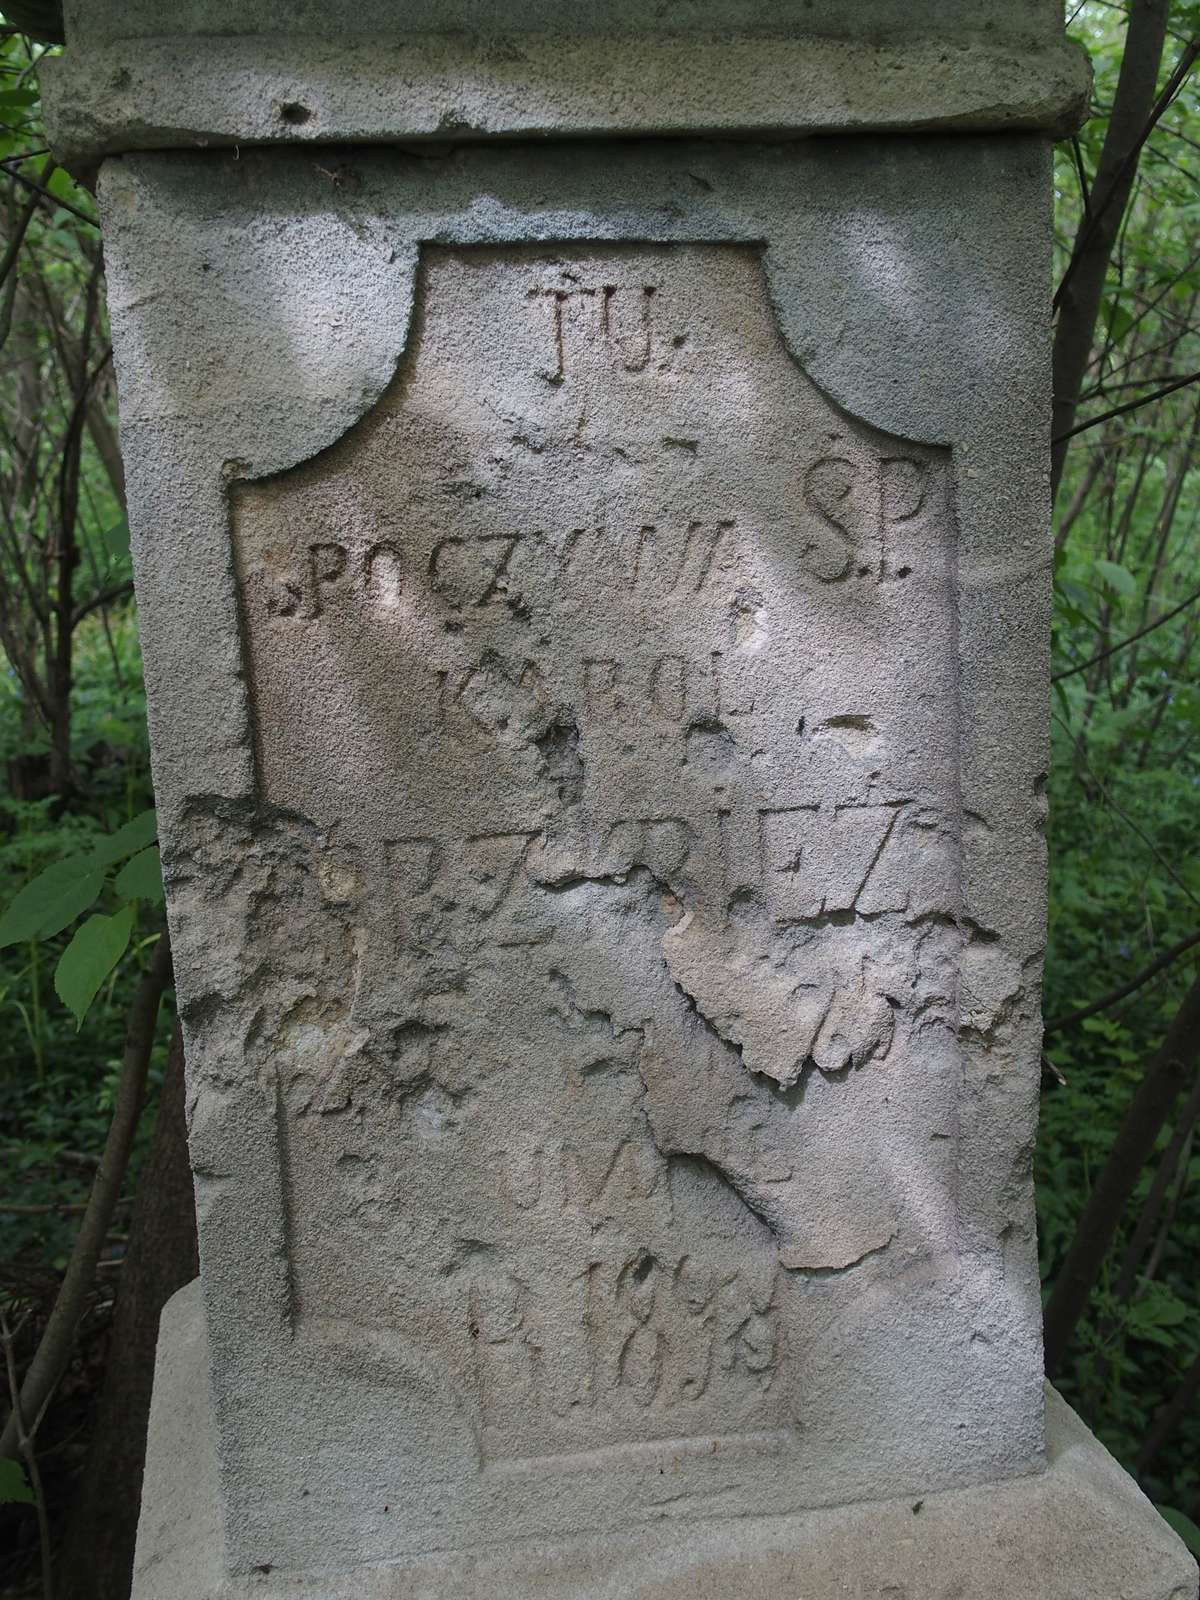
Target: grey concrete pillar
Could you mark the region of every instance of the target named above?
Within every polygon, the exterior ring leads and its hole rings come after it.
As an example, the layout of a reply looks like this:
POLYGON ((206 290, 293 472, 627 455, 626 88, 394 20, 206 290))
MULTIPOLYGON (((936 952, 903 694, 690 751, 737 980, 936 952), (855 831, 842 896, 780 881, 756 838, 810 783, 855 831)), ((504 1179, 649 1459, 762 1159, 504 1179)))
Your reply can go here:
POLYGON ((1184 1600, 1196 1579, 1181 1545, 1059 1400, 1044 1408, 1030 1161, 1038 1090, 1047 742, 1050 138, 1078 124, 1088 79, 1050 0, 981 10, 966 0, 667 0, 657 7, 450 0, 304 5, 75 0, 66 55, 45 74, 56 148, 66 160, 98 161, 166 880, 186 1050, 203 1271, 164 1319, 139 1552, 137 1598, 710 1596, 1184 1600))

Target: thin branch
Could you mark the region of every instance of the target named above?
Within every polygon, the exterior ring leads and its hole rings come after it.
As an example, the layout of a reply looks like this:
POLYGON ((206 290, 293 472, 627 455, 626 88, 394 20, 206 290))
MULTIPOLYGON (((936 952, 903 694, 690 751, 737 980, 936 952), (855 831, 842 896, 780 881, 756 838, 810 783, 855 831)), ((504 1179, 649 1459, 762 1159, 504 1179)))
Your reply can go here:
POLYGON ((1146 395, 1101 413, 1055 435, 1052 439, 1052 444, 1059 444, 1114 418, 1121 416, 1154 402, 1200 379, 1200 370, 1177 379, 1146 395))
POLYGON ((1163 373, 1150 377, 1129 379, 1118 382, 1099 381, 1090 391, 1080 397, 1082 401, 1095 399, 1117 391, 1142 387, 1149 382, 1168 383, 1173 381, 1168 374, 1163 373))
POLYGON ((1187 1130, 1179 1157, 1179 1167, 1173 1189, 1144 1269, 1141 1274, 1142 1284, 1138 1294, 1144 1293, 1146 1285, 1153 1281, 1158 1271, 1169 1236, 1177 1218, 1179 1207, 1187 1190, 1192 1151, 1196 1130, 1194 1121, 1192 1126, 1187 1130))
POLYGON ((127 580, 102 591, 76 607, 74 615, 74 625, 76 626, 90 614, 132 594, 134 590, 132 580, 127 580))
POLYGON ((1046 1035, 1066 1029, 1092 1016, 1107 1010, 1143 987, 1185 953, 1200 943, 1200 931, 1196 931, 1166 950, 1143 970, 1124 984, 1097 1000, 1052 1020, 1043 1027, 1046 1035))
POLYGON ((1056 683, 1101 662, 1145 636, 1172 619, 1200 599, 1200 589, 1197 589, 1176 606, 1143 628, 1119 641, 1110 647, 1080 664, 1062 670, 1052 675, 1051 682, 1056 683))
POLYGON ((19 217, 0 263, 0 280, 5 280, 14 266, 28 227, 38 203, 38 198, 35 194, 26 204, 19 217))
POLYGON ((1090 220, 1091 206, 1089 187, 1083 157, 1082 148, 1077 134, 1071 137, 1071 147, 1076 169, 1084 215, 1085 219, 1090 220))
POLYGON ((96 220, 70 202, 55 195, 40 183, 19 172, 13 166, 6 169, 11 178, 49 201, 53 206, 62 208, 92 228, 98 229, 99 225, 96 220))
MULTIPOLYGON (((1138 156, 1156 107, 1156 86, 1170 10, 1170 0, 1140 0, 1129 16, 1115 96, 1092 185, 1090 217, 1081 220, 1063 279, 1055 297, 1056 323, 1052 355, 1053 387, 1051 434, 1062 434, 1073 426, 1083 377, 1088 368, 1112 258, 1135 187, 1138 156)), ((1051 446, 1051 501, 1056 500, 1068 443, 1063 439, 1051 446)))

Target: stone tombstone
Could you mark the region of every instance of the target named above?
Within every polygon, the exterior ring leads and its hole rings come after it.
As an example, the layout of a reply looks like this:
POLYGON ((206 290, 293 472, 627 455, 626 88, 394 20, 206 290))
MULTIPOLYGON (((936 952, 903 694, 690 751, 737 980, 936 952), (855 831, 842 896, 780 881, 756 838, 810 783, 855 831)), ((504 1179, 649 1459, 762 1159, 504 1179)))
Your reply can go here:
POLYGON ((1057 1398, 1045 1411, 1030 1165, 1039 1074, 1048 650, 1049 138, 1078 124, 1088 81, 1049 0, 1021 0, 983 21, 966 0, 557 6, 534 0, 243 8, 221 0, 170 19, 142 0, 75 0, 46 89, 58 151, 99 171, 169 907, 186 1047, 202 1274, 164 1316, 135 1590, 138 1600, 447 1596, 1090 1597, 1184 1600, 1195 1584, 1181 1546, 1057 1398))

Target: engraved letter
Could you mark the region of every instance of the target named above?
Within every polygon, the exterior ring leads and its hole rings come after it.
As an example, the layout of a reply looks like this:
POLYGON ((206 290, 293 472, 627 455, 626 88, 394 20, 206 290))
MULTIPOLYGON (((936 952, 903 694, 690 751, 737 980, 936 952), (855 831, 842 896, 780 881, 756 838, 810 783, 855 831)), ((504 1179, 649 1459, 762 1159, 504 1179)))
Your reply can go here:
POLYGON ((309 545, 309 562, 311 583, 310 596, 310 617, 315 618, 322 614, 321 585, 335 583, 346 571, 348 556, 344 546, 334 543, 314 543, 309 545))
POLYGON ((850 570, 852 562, 851 536, 848 524, 852 509, 851 496, 857 474, 857 467, 848 459, 830 456, 811 463, 804 475, 804 495, 806 503, 827 525, 807 537, 800 551, 802 561, 822 582, 833 582, 845 577, 850 570))
POLYGON ((382 541, 369 547, 364 556, 363 568, 364 584, 368 596, 378 599, 383 608, 391 610, 398 606, 403 582, 403 562, 400 550, 390 541, 382 541))
POLYGON ((814 881, 817 865, 813 860, 819 807, 810 805, 791 808, 769 809, 760 812, 760 835, 764 887, 779 919, 814 916, 821 911, 821 896, 814 881))
POLYGON ((655 286, 647 285, 623 290, 613 285, 606 285, 603 290, 602 313, 603 331, 611 346, 615 357, 627 372, 640 373, 648 367, 651 351, 651 303, 656 291, 655 286), (627 308, 632 302, 633 330, 626 330, 621 327, 620 307, 623 300, 627 308))
POLYGON ((681 656, 669 655, 660 658, 651 670, 649 682, 650 698, 656 710, 670 721, 681 721, 686 709, 686 662, 681 656))
POLYGON ((907 457, 883 457, 880 462, 880 491, 882 520, 885 526, 908 521, 915 517, 923 507, 927 484, 927 470, 920 461, 907 457))
POLYGON ((607 658, 589 658, 584 661, 585 696, 588 712, 597 716, 610 716, 618 710, 621 704, 615 692, 621 680, 621 667, 617 661, 607 658))

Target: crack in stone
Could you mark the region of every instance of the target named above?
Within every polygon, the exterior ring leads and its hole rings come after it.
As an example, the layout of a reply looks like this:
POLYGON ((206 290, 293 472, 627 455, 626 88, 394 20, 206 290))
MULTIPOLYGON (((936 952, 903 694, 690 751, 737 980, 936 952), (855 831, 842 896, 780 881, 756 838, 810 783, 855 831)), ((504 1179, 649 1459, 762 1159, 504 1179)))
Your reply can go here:
POLYGON ((890 1249, 898 1237, 899 1229, 893 1229, 886 1239, 873 1246, 869 1247, 853 1259, 841 1264, 809 1266, 781 1257, 782 1264, 787 1270, 812 1281, 824 1281, 842 1278, 852 1273, 869 1261, 881 1256, 890 1249))

